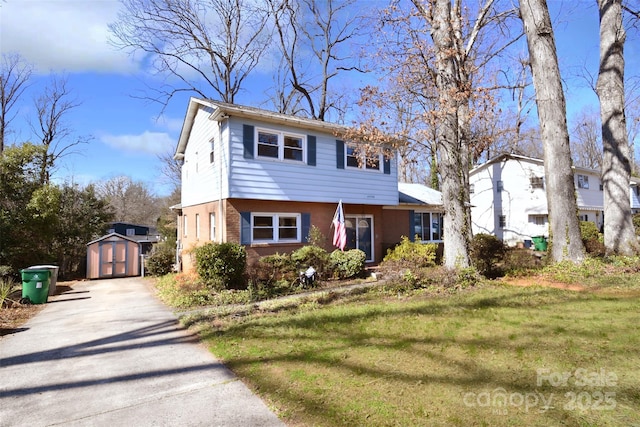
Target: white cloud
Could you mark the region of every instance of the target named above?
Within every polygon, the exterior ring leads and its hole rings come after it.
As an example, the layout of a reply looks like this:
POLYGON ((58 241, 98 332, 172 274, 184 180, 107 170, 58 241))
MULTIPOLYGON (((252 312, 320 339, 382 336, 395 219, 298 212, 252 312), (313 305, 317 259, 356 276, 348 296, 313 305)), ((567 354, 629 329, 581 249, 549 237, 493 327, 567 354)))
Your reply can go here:
POLYGON ((105 134, 100 136, 100 140, 106 144, 114 148, 131 152, 141 152, 155 155, 165 153, 175 146, 176 142, 168 133, 160 132, 152 132, 146 131, 138 135, 113 135, 105 134))
POLYGON ((108 24, 116 19, 120 3, 116 0, 9 0, 0 5, 0 49, 2 53, 17 52, 29 62, 35 65, 39 72, 44 73, 51 71, 84 72, 88 71, 128 73, 133 71, 137 68, 128 55, 108 44, 109 31, 108 24))
POLYGON ((161 128, 174 132, 181 132, 184 121, 184 118, 179 118, 171 117, 163 114, 155 119, 154 123, 161 128))

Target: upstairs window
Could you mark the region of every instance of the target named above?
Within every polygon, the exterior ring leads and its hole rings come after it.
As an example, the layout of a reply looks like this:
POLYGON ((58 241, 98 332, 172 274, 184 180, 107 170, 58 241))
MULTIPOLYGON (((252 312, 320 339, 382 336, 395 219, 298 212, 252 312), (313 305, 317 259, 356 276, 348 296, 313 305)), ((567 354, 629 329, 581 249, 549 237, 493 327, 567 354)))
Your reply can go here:
POLYGON ((261 129, 257 129, 257 157, 260 158, 298 162, 305 162, 306 137, 299 135, 261 129))
POLYGON ((543 177, 531 177, 530 180, 530 184, 532 189, 544 189, 544 181, 543 177))
POLYGON ((135 234, 135 229, 133 228, 127 228, 126 231, 126 236, 134 236, 135 234))
POLYGON ((590 178, 586 175, 579 175, 581 174, 577 175, 578 188, 583 189, 589 189, 589 182, 588 178, 590 178))
POLYGON ((505 228, 506 226, 506 215, 499 215, 498 219, 499 227, 500 228, 505 228))
POLYGON ((499 180, 497 181, 496 182, 496 191, 498 192, 502 192, 504 188, 503 187, 503 181, 499 180))
POLYGON ((346 162, 346 166, 349 168, 356 168, 369 170, 376 171, 380 171, 382 162, 382 155, 374 154, 366 154, 358 151, 355 147, 345 146, 346 162))

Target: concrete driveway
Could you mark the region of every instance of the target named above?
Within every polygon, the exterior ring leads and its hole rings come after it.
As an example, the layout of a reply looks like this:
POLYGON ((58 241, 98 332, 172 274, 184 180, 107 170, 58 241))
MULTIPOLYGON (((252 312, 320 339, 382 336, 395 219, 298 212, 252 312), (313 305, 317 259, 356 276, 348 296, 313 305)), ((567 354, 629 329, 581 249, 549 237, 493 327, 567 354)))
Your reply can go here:
POLYGON ((71 291, 49 298, 46 308, 24 325, 23 330, 0 338, 0 426, 125 426, 280 426, 284 425, 267 406, 187 332, 180 328, 174 315, 152 295, 144 281, 138 277, 76 283, 71 291))

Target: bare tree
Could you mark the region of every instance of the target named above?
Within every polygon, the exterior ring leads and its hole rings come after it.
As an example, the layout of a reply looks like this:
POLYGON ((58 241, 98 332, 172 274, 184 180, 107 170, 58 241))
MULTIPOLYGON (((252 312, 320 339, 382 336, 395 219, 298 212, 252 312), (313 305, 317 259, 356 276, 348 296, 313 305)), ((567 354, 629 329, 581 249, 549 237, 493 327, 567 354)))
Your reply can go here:
POLYGON ((6 144, 6 137, 9 132, 9 125, 16 115, 13 111, 16 103, 30 84, 29 84, 33 70, 31 65, 27 64, 18 54, 3 54, 0 66, 0 155, 3 152, 6 144))
POLYGON ((159 217, 161 208, 160 203, 157 198, 148 188, 143 182, 134 182, 130 177, 124 176, 116 176, 106 181, 96 184, 96 191, 100 196, 108 201, 110 209, 114 212, 114 217, 116 221, 127 222, 136 224, 155 225, 159 217))
POLYGON ((114 45, 132 52, 147 55, 154 72, 166 77, 168 83, 158 88, 151 89, 154 94, 147 97, 166 106, 174 95, 183 92, 194 92, 204 98, 215 98, 232 104, 248 75, 255 69, 268 45, 269 37, 267 27, 268 12, 258 7, 256 2, 249 0, 121 0, 124 10, 118 16, 118 21, 110 25, 114 45))
POLYGON ((537 104, 545 157, 545 178, 552 242, 551 256, 554 261, 568 260, 579 264, 584 260, 585 252, 581 237, 577 212, 577 205, 566 115, 566 104, 562 86, 553 30, 546 0, 521 0, 520 11, 526 33, 537 104))
POLYGON ((351 71, 361 71, 354 63, 350 43, 359 36, 359 24, 362 20, 358 13, 354 14, 356 0, 269 0, 273 12, 276 32, 280 47, 288 81, 281 79, 277 90, 276 108, 283 113, 304 114, 314 119, 325 120, 329 111, 344 109, 341 100, 344 96, 331 88, 331 82, 344 73, 351 71))
POLYGON ((169 150, 169 151, 162 153, 157 156, 158 160, 161 162, 162 166, 160 171, 162 175, 164 181, 172 186, 172 190, 177 190, 179 193, 181 186, 181 161, 174 159, 174 149, 169 150))
POLYGON ((31 124, 34 133, 39 139, 44 148, 41 161, 40 181, 43 185, 49 182, 50 176, 57 160, 64 156, 74 153, 74 147, 90 142, 91 137, 76 136, 65 120, 72 111, 82 104, 74 98, 67 84, 67 77, 61 77, 53 75, 48 86, 44 89, 43 93, 35 98, 34 102, 37 114, 37 124, 31 124))
POLYGON ((576 118, 572 133, 571 148, 574 160, 574 164, 581 167, 593 169, 601 171, 602 167, 603 152, 601 138, 601 130, 599 124, 599 119, 594 111, 590 110, 585 110, 576 118))
POLYGON ((600 23, 600 65, 596 89, 600 102, 602 133, 602 142, 604 150, 602 173, 604 189, 604 241, 607 254, 616 254, 632 255, 640 249, 632 222, 629 192, 629 183, 631 172, 631 163, 626 124, 625 111, 624 70, 624 46, 626 34, 622 21, 622 0, 598 0, 600 23))

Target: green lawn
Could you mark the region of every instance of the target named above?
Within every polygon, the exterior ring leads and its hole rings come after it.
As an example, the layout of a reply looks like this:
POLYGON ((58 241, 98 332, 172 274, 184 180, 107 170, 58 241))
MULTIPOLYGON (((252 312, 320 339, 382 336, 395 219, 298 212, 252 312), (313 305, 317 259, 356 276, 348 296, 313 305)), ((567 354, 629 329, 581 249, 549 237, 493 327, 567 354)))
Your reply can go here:
POLYGON ((619 426, 640 425, 640 287, 628 282, 622 287, 609 287, 594 291, 577 292, 546 288, 522 288, 487 285, 446 296, 427 296, 420 293, 405 297, 374 291, 323 304, 311 300, 295 308, 268 312, 262 310, 248 316, 208 318, 197 326, 210 349, 272 406, 287 425, 316 426, 369 426, 373 425, 422 426, 505 426, 619 426))

